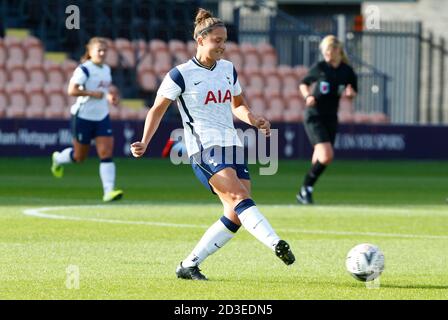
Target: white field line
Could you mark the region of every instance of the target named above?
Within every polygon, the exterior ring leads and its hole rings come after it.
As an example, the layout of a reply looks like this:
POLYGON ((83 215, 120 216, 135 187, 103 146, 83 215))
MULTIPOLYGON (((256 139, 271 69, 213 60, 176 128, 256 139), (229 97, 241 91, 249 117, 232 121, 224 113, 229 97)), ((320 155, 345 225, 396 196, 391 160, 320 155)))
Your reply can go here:
POLYGON ((47 207, 32 209, 27 209, 23 211, 23 214, 30 216, 41 218, 65 220, 84 221, 98 222, 105 223, 120 224, 143 225, 163 226, 168 227, 195 228, 205 228, 208 226, 204 225, 180 224, 145 221, 130 221, 109 219, 91 218, 85 218, 69 216, 66 216, 55 214, 42 213, 48 211, 61 211, 65 209, 79 208, 101 208, 101 206, 71 206, 69 207, 47 207))
MULTIPOLYGON (((69 209, 100 208, 107 208, 107 206, 84 206, 49 207, 36 208, 23 210, 23 214, 29 216, 40 218, 65 220, 80 221, 85 221, 116 224, 147 225, 167 227, 190 228, 199 228, 204 229, 210 227, 206 225, 186 224, 167 223, 146 221, 130 221, 110 219, 92 218, 85 218, 45 213, 43 212, 56 211, 61 211, 69 209)), ((311 234, 336 235, 351 236, 372 236, 398 238, 419 239, 448 239, 448 235, 433 235, 411 234, 388 233, 370 232, 356 232, 344 231, 322 230, 311 230, 291 228, 278 228, 277 231, 284 232, 311 234)))

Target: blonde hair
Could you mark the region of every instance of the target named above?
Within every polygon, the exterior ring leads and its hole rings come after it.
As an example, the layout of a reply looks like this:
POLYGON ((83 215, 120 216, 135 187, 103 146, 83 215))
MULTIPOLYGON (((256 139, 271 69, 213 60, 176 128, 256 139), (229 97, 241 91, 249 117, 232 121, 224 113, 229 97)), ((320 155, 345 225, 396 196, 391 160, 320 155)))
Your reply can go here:
POLYGON ((321 42, 319 46, 320 49, 322 53, 328 48, 339 48, 341 51, 341 59, 345 64, 349 64, 350 62, 344 48, 343 44, 336 36, 332 35, 327 35, 329 36, 324 37, 321 42))
POLYGON ((210 32, 216 27, 225 27, 225 26, 224 22, 220 19, 213 16, 212 13, 202 8, 199 8, 196 16, 194 25, 195 25, 193 36, 194 39, 197 40, 198 36, 204 36, 206 35, 210 32))
POLYGON ((81 63, 82 63, 90 59, 91 59, 89 52, 92 46, 98 43, 100 44, 104 44, 107 48, 107 41, 105 38, 99 37, 94 37, 89 40, 85 47, 85 52, 84 54, 81 58, 81 63))

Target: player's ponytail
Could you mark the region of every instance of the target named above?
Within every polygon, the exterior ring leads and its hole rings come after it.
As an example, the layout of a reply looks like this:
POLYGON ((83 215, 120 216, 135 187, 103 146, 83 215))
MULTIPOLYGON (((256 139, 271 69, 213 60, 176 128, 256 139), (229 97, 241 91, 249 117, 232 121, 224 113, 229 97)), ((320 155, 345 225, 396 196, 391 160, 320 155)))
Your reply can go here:
POLYGON ((196 41, 199 35, 204 37, 211 31, 216 27, 225 27, 225 26, 224 22, 220 19, 213 16, 211 12, 200 7, 195 18, 195 24, 194 22, 195 27, 193 37, 196 41))
POLYGON ((91 59, 89 52, 92 46, 97 43, 103 44, 107 46, 107 42, 105 38, 98 37, 94 37, 89 40, 85 47, 85 51, 84 55, 83 55, 80 60, 82 64, 83 63, 86 61, 91 59))

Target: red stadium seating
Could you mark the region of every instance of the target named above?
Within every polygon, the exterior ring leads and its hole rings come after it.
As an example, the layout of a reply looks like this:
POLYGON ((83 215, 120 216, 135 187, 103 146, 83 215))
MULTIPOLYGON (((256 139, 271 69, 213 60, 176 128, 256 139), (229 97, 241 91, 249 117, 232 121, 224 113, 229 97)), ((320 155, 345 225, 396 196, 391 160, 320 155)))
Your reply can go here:
POLYGON ((251 111, 256 115, 260 115, 258 116, 264 115, 265 112, 267 108, 266 109, 266 104, 265 100, 261 97, 254 97, 254 98, 250 100, 249 104, 250 104, 251 111))
POLYGON ((23 84, 13 83, 8 83, 6 86, 6 92, 9 98, 9 104, 6 110, 6 116, 9 118, 23 118, 25 115, 25 111, 28 104, 26 93, 25 93, 23 84))
POLYGON ((45 108, 48 104, 47 97, 42 86, 42 84, 38 83, 28 83, 25 88, 25 91, 27 95, 29 106, 32 107, 30 106, 41 108, 45 108))
POLYGON ((125 68, 133 68, 136 64, 136 55, 132 44, 128 39, 122 38, 117 38, 115 41, 115 47, 118 52, 121 59, 121 66, 125 68))
POLYGON ((64 61, 63 61, 61 65, 63 71, 65 75, 66 82, 68 82, 71 78, 73 74, 74 71, 79 64, 78 62, 73 60, 68 59, 64 61))
POLYGON ((157 75, 152 68, 153 67, 149 67, 145 68, 141 68, 138 73, 138 81, 141 87, 144 91, 150 91, 152 92, 157 90, 158 84, 158 80, 157 75))
POLYGON ((168 49, 171 54, 174 55, 178 52, 181 51, 187 51, 187 45, 182 41, 175 39, 171 39, 173 40, 169 40, 168 45, 168 49))
POLYGON ((245 67, 251 67, 256 66, 257 68, 260 64, 260 59, 257 53, 258 52, 250 52, 248 53, 244 53, 244 63, 245 67))
POLYGON ((149 50, 152 54, 153 53, 160 51, 169 51, 168 46, 168 45, 165 41, 158 39, 151 39, 148 44, 149 50))
POLYGON ((8 71, 8 79, 10 83, 25 84, 28 80, 28 76, 23 63, 18 61, 19 60, 12 60, 8 59, 6 63, 6 68, 8 71))
POLYGON ((38 38, 31 36, 27 36, 22 42, 23 48, 24 48, 26 52, 27 60, 31 60, 43 62, 44 58, 44 51, 43 46, 41 42, 38 38))
POLYGON ((266 54, 275 54, 276 52, 275 48, 270 44, 265 42, 261 42, 256 45, 256 47, 258 52, 260 56, 262 56, 266 54))
MULTIPOLYGON (((21 40, 11 37, 0 39, 0 117, 68 118, 70 106, 75 102, 76 97, 67 97, 67 84, 79 62, 68 59, 61 64, 44 60, 44 49, 40 39, 30 36, 21 40)), ((294 122, 303 121, 304 101, 299 89, 300 82, 308 72, 308 68, 303 66, 278 65, 278 58, 275 48, 268 43, 256 44, 227 42, 224 57, 233 63, 238 73, 238 79, 243 89, 243 93, 249 105, 255 114, 264 115, 272 121, 281 121, 294 122)), ((159 39, 154 39, 148 42, 141 40, 131 41, 122 37, 114 40, 108 39, 108 51, 105 62, 112 68, 120 67, 135 69, 137 77, 137 82, 143 92, 155 92, 166 74, 174 66, 185 62, 196 54, 196 41, 183 42, 175 39, 166 42, 159 39)), ((340 101, 339 119, 343 123, 388 123, 389 119, 382 113, 369 114, 356 112, 352 101, 343 95, 340 101)), ((111 107, 111 118, 116 119, 145 119, 147 109, 136 110, 125 107, 111 107)))
POLYGON ((281 79, 276 75, 271 75, 267 77, 266 78, 266 86, 268 87, 275 88, 280 90, 280 89, 282 86, 281 79))
POLYGON ((111 67, 111 68, 115 68, 119 66, 120 64, 120 56, 115 46, 109 46, 107 52, 105 60, 105 63, 111 67))
POLYGON ((0 88, 3 88, 6 84, 8 80, 8 75, 6 69, 2 68, 0 68, 0 88))
POLYGON ((195 41, 190 40, 190 41, 187 42, 187 51, 190 57, 191 58, 195 56, 196 54, 197 49, 197 45, 195 41))
POLYGON ((143 56, 142 56, 137 67, 137 71, 138 73, 141 69, 145 69, 149 68, 153 69, 153 59, 154 61, 153 55, 149 52, 148 52, 143 56))
POLYGON ((25 67, 27 71, 29 82, 35 84, 40 84, 42 87, 47 80, 46 75, 46 73, 41 62, 37 61, 29 60, 26 61, 25 67))
POLYGON ((261 74, 255 73, 250 74, 246 73, 245 73, 247 77, 249 80, 249 86, 252 87, 264 88, 265 84, 265 80, 263 76, 261 74))
POLYGON ((6 36, 4 39, 4 45, 6 46, 9 59, 16 61, 23 64, 25 60, 26 55, 25 53, 25 49, 23 48, 21 40, 18 39, 12 36, 6 36))
POLYGON ((7 53, 7 49, 4 44, 3 39, 0 38, 0 68, 1 68, 5 65, 7 58, 8 54, 7 53))
POLYGON ((267 101, 268 101, 274 98, 281 98, 281 91, 279 87, 266 87, 263 91, 264 97, 266 100, 267 101))
POLYGON ((58 106, 65 106, 67 105, 66 98, 67 97, 66 88, 64 83, 59 84, 57 83, 53 83, 47 82, 44 87, 44 91, 47 97, 48 105, 51 106, 57 105, 58 106))
POLYGON ((134 40, 132 43, 134 50, 136 54, 137 61, 140 61, 143 56, 150 51, 145 40, 139 39, 141 40, 134 40))
POLYGON ((45 61, 44 64, 44 68, 47 75, 47 82, 60 85, 65 82, 65 74, 61 64, 56 63, 52 61, 45 61))
POLYGON ((277 57, 276 53, 267 53, 262 56, 262 62, 263 66, 271 66, 276 67, 277 65, 277 57))
POLYGON ((246 88, 243 91, 243 93, 248 100, 250 101, 255 98, 263 98, 263 92, 261 88, 262 87, 250 87, 250 86, 246 88))
POLYGON ((6 109, 9 104, 9 99, 7 94, 3 86, 0 86, 0 118, 5 117, 6 115, 6 109))

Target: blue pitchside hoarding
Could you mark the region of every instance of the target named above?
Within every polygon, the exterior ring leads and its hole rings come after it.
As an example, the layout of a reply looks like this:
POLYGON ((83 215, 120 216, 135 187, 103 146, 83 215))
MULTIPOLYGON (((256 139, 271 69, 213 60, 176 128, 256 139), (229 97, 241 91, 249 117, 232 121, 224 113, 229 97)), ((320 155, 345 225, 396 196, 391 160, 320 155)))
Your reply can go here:
MULTIPOLYGON (((341 125, 335 142, 336 157, 342 159, 448 159, 448 126, 402 126, 380 125, 341 125)), ((2 119, 0 123, 0 157, 16 157, 49 156, 53 151, 61 149, 71 144, 71 134, 68 121, 38 120, 24 120, 2 119)), ((302 124, 294 124, 278 123, 271 126, 278 130, 278 150, 279 158, 285 159, 310 158, 312 149, 308 141, 302 124)), ((141 138, 143 127, 143 121, 114 121, 113 125, 115 141, 115 157, 130 157, 129 144, 141 138)), ((168 138, 173 130, 182 127, 179 122, 163 122, 151 143, 147 157, 159 157, 168 138)), ((243 131, 247 129, 247 125, 237 124, 243 131)), ((95 154, 94 147, 90 153, 95 154)))

